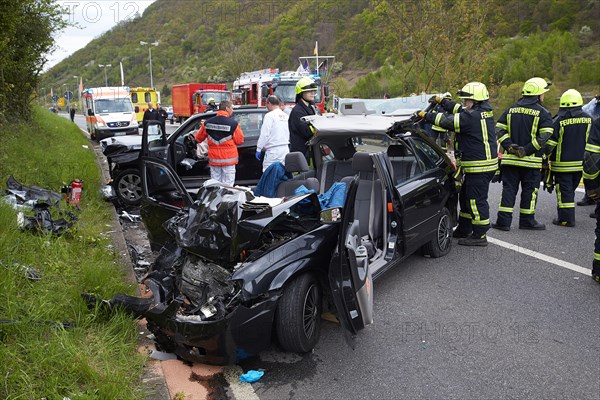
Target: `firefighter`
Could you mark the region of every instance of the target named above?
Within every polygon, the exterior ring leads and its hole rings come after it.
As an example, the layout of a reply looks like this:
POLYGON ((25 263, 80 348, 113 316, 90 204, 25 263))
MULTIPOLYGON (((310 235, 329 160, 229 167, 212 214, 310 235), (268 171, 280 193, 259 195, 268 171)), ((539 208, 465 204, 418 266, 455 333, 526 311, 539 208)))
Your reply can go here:
POLYGON ((464 171, 464 182, 461 187, 459 196, 460 210, 458 225, 453 236, 460 239, 458 244, 469 246, 488 246, 486 234, 490 227, 489 216, 488 191, 490 182, 495 173, 498 165, 492 105, 488 102, 489 94, 485 85, 480 82, 469 82, 458 93, 458 97, 462 99, 462 106, 449 99, 437 96, 432 100, 440 104, 448 114, 432 112, 418 112, 418 116, 442 128, 454 131, 460 154, 460 166, 464 171))
MULTIPOLYGON (((600 95, 596 95, 591 101, 582 107, 582 110, 594 119, 598 119, 600 116, 600 95)), ((586 194, 582 199, 576 203, 579 206, 584 206, 593 205, 596 203, 590 199, 586 194)), ((589 217, 596 218, 596 213, 591 213, 589 217)))
POLYGON ((556 189, 558 214, 558 218, 551 221, 555 225, 571 227, 575 227, 575 190, 579 184, 582 174, 582 163, 586 140, 592 124, 592 118, 582 110, 583 100, 581 95, 576 89, 569 89, 563 93, 560 99, 560 106, 558 114, 554 122, 554 134, 546 141, 545 152, 549 156, 551 177, 550 181, 554 180, 556 189))
POLYGON ((596 202, 595 214, 596 218, 594 258, 592 268, 592 277, 596 282, 600 283, 600 195, 600 117, 593 121, 586 145, 583 160, 583 178, 587 196, 591 199, 596 202))
POLYGON ((535 220, 535 210, 541 177, 542 159, 542 148, 547 140, 554 132, 551 114, 542 105, 544 95, 549 89, 550 83, 542 78, 534 77, 525 82, 522 91, 522 97, 512 106, 506 110, 498 120, 496 126, 496 134, 503 149, 501 169, 502 179, 502 196, 496 222, 492 224, 493 228, 509 232, 511 226, 513 209, 520 184, 521 188, 519 229, 544 230, 545 225, 535 220))
POLYGON ((313 80, 307 77, 301 77, 298 81, 295 87, 296 98, 295 101, 296 104, 291 111, 288 122, 290 137, 290 151, 294 152, 298 151, 304 154, 309 164, 311 157, 307 143, 312 138, 313 134, 308 124, 304 123, 300 118, 310 115, 315 115, 319 114, 317 109, 314 104, 315 97, 318 86, 313 80))
MULTIPOLYGON (((435 125, 432 125, 429 134, 432 139, 446 152, 450 141, 451 136, 453 136, 453 132, 435 125)), ((442 106, 438 103, 433 110, 435 112, 445 112, 442 106)), ((452 96, 449 92, 445 92, 441 97, 446 98, 451 100, 452 96)))
POLYGON ((210 98, 209 97, 208 102, 206 109, 206 112, 209 112, 218 110, 218 106, 215 104, 215 100, 214 98, 210 98))
POLYGON ((203 122, 200 128, 194 137, 197 143, 201 143, 207 139, 208 149, 208 159, 210 170, 211 178, 221 182, 227 186, 233 186, 235 181, 236 169, 238 162, 238 152, 237 145, 244 143, 244 135, 240 125, 235 119, 231 118, 234 111, 231 101, 221 101, 219 105, 219 110, 215 116, 210 118, 203 122))

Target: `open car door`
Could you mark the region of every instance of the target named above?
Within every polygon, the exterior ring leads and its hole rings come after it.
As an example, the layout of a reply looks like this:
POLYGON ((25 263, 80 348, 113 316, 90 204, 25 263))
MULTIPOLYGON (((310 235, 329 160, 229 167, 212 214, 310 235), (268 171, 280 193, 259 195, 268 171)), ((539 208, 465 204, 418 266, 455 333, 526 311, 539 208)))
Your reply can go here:
POLYGON ((140 161, 142 184, 141 214, 142 220, 147 229, 152 248, 159 248, 170 239, 170 235, 163 229, 163 223, 177 213, 181 208, 190 206, 193 201, 191 196, 173 170, 167 162, 154 156, 143 156, 140 161))
POLYGON ((355 177, 351 183, 342 214, 342 219, 337 249, 331 262, 329 270, 329 280, 333 298, 337 311, 337 315, 343 328, 346 339, 349 345, 354 349, 354 339, 357 332, 373 322, 373 286, 367 250, 361 243, 361 239, 358 219, 355 219, 354 205, 358 187, 358 177, 355 177))

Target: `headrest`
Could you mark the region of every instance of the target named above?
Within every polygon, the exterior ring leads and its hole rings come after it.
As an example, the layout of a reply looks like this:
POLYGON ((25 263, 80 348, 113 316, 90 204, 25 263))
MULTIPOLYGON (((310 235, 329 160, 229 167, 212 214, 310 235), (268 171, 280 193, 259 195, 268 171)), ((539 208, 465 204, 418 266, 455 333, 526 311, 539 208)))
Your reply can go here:
POLYGON ((401 157, 408 156, 408 150, 406 146, 404 145, 390 145, 387 150, 387 153, 388 157, 401 157))
POLYGON ((352 168, 354 172, 374 172, 374 166, 371 158, 369 153, 363 152, 358 152, 353 155, 352 161, 352 168))
POLYGON ((356 151, 353 145, 351 144, 346 144, 345 146, 341 147, 336 147, 334 152, 334 156, 336 160, 346 160, 352 158, 356 151))
POLYGON ((305 157, 302 152, 291 152, 286 154, 284 162, 286 172, 305 172, 309 170, 309 167, 305 157))

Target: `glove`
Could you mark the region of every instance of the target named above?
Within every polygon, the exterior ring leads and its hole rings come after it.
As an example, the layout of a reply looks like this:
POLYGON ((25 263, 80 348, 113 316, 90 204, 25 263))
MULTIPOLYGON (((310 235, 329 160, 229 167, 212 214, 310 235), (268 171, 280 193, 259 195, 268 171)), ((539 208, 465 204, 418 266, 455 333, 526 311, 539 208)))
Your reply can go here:
POLYGON ((256 151, 255 156, 255 158, 259 161, 261 160, 262 152, 260 151, 256 151))
POLYGON ((438 96, 433 96, 427 101, 430 103, 440 103, 442 101, 442 97, 438 96))
POLYGON ((509 154, 516 155, 520 158, 526 157, 525 156, 526 154, 524 148, 521 146, 516 145, 518 144, 512 144, 507 150, 509 154))

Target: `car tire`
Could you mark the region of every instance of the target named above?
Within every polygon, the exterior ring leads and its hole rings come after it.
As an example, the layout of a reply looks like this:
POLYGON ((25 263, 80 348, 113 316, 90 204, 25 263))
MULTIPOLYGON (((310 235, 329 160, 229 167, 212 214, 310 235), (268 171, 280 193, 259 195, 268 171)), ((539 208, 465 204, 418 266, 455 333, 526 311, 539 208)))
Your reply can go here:
POLYGON ((422 247, 422 253, 424 256, 428 256, 432 258, 438 258, 446 255, 450 252, 452 244, 452 217, 447 207, 443 207, 438 218, 437 227, 435 237, 429 242, 422 247))
POLYGON ((287 284, 279 301, 276 316, 276 330, 280 345, 287 351, 304 353, 312 350, 318 342, 320 336, 322 305, 322 290, 316 278, 311 274, 303 274, 287 284))
POLYGON ((126 205, 138 205, 141 200, 142 191, 141 178, 139 170, 133 168, 129 168, 118 173, 113 182, 113 186, 116 194, 120 201, 126 205))

